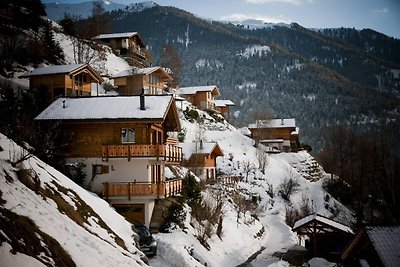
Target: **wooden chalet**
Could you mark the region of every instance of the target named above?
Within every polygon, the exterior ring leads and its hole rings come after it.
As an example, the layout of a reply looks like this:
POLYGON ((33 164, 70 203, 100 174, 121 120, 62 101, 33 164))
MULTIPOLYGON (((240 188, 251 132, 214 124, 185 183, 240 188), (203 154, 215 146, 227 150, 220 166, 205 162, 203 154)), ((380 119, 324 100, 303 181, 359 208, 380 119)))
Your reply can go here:
POLYGON ((230 108, 236 105, 230 100, 214 100, 215 105, 215 109, 219 112, 220 112, 223 117, 227 120, 231 119, 230 118, 230 108))
POLYGON ((150 67, 148 68, 136 68, 129 70, 121 72, 111 77, 114 81, 114 85, 118 87, 118 91, 120 95, 137 95, 141 94, 143 88, 144 90, 144 94, 149 95, 157 95, 164 94, 167 88, 167 84, 174 79, 166 72, 164 68, 160 67, 150 67))
POLYGON ((90 96, 92 91, 92 83, 97 85, 103 82, 102 77, 91 67, 87 64, 70 64, 68 65, 59 65, 55 66, 38 68, 27 72, 20 76, 19 78, 29 78, 29 88, 34 91, 45 90, 44 94, 45 94, 49 103, 60 97, 77 96, 90 96))
POLYGON ((108 44, 115 52, 117 55, 124 56, 129 56, 126 58, 131 65, 140 68, 145 67, 149 67, 150 63, 147 58, 145 53, 142 51, 145 47, 143 40, 140 36, 138 32, 122 32, 124 33, 119 33, 101 34, 92 38, 101 41, 108 44))
POLYGON ((115 207, 129 213, 129 218, 149 225, 154 205, 155 199, 169 197, 180 193, 182 189, 182 179, 165 180, 165 168, 166 164, 180 164, 183 158, 182 150, 178 145, 178 140, 168 136, 168 132, 178 131, 180 127, 179 119, 174 100, 171 96, 119 96, 115 97, 59 98, 34 119, 43 123, 56 121, 61 123, 61 129, 65 143, 68 143, 65 154, 66 166, 73 166, 79 163, 83 163, 86 176, 84 183, 87 188, 101 195, 115 207))
POLYGON ((290 119, 279 119, 261 120, 257 120, 255 124, 250 124, 248 127, 251 133, 250 136, 252 138, 257 142, 277 151, 286 151, 284 152, 294 151, 298 148, 298 144, 300 136, 298 127, 296 127, 296 123, 294 118, 290 119))
POLYGON ((367 226, 359 231, 351 241, 342 253, 341 256, 344 266, 366 266, 389 267, 395 267, 400 266, 400 226, 367 226))
POLYGON ((198 108, 204 110, 215 110, 215 106, 214 97, 220 95, 219 90, 216 85, 214 85, 210 86, 187 87, 182 87, 175 92, 175 94, 184 97, 187 101, 191 103, 198 108))
POLYGON ((197 176, 207 179, 216 179, 216 158, 219 156, 225 156, 220 147, 217 143, 208 143, 200 142, 199 144, 192 142, 194 143, 180 143, 179 145, 182 149, 184 157, 183 166, 187 167, 193 171, 197 176))
POLYGON ((295 222, 292 231, 296 232, 301 242, 304 237, 306 238, 305 242, 305 246, 311 253, 312 257, 321 257, 331 261, 338 262, 340 259, 340 253, 353 236, 353 231, 349 227, 317 214, 312 214, 301 219, 295 222))

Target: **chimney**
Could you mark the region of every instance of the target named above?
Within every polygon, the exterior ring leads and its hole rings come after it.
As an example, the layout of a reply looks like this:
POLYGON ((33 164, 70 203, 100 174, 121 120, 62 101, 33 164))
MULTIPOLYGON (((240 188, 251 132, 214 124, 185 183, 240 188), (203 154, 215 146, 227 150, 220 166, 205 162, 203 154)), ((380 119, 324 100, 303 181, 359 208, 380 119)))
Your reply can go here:
POLYGON ((140 95, 140 110, 145 110, 145 99, 144 94, 144 90, 142 87, 142 91, 140 95))
POLYGON ((63 108, 66 108, 66 103, 65 105, 66 100, 63 100, 62 103, 63 108))
POLYGON ((200 147, 198 148, 203 149, 203 142, 204 141, 200 140, 200 147))
POLYGON ((281 121, 281 125, 284 125, 284 119, 282 117, 281 121))

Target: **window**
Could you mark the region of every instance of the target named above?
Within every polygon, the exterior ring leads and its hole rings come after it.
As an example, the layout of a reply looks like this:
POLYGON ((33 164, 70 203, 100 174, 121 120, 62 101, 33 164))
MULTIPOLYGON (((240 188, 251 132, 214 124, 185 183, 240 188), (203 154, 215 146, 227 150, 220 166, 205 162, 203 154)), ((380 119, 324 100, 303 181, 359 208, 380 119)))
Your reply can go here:
POLYGON ((121 128, 121 143, 134 143, 135 141, 135 129, 133 128, 121 128))
POLYGON ((92 177, 96 176, 98 174, 102 174, 109 173, 109 165, 94 164, 93 166, 92 164, 92 177))

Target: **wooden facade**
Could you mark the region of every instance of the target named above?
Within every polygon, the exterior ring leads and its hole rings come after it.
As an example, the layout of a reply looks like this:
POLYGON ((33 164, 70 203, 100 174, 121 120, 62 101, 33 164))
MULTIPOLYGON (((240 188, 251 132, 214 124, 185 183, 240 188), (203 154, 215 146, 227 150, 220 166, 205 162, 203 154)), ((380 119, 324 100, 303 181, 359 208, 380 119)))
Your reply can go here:
POLYGON ((198 87, 184 87, 179 89, 176 93, 176 94, 181 96, 198 108, 204 110, 215 110, 215 104, 214 100, 215 96, 219 96, 220 94, 218 88, 215 86, 202 86, 198 87))
POLYGON ((118 90, 120 95, 137 95, 141 94, 143 88, 145 94, 150 95, 157 95, 164 94, 167 84, 173 80, 171 76, 161 67, 152 67, 150 68, 138 69, 134 69, 130 72, 118 74, 114 77, 114 85, 118 86, 118 90))
POLYGON ((60 97, 73 96, 90 96, 92 90, 91 83, 100 84, 103 80, 99 74, 87 64, 76 64, 74 65, 65 65, 42 68, 24 74, 19 78, 29 78, 29 86, 32 91, 46 90, 45 92, 41 92, 46 98, 49 103, 60 97))

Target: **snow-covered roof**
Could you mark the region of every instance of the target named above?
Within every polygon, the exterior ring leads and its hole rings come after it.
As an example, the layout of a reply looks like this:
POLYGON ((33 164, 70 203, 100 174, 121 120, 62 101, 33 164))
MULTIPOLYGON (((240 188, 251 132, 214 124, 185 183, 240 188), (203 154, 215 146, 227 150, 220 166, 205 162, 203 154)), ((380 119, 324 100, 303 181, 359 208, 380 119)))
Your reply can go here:
POLYGON ((261 140, 258 142, 263 143, 282 143, 285 141, 282 139, 263 139, 265 140, 261 140))
POLYGON ((164 74, 168 79, 172 80, 172 78, 167 72, 165 69, 159 66, 154 66, 156 67, 140 68, 135 68, 128 70, 123 71, 116 74, 111 77, 112 78, 117 78, 130 76, 137 75, 148 75, 154 72, 159 70, 163 72, 164 74))
POLYGON ((380 258, 384 266, 388 267, 392 267, 399 266, 400 258, 400 226, 393 226, 391 227, 366 227, 366 233, 368 234, 369 238, 380 258))
POLYGON ((113 119, 136 119, 140 120, 144 119, 159 120, 164 120, 172 101, 172 96, 145 96, 145 110, 140 110, 140 96, 119 96, 117 97, 98 97, 76 98, 60 98, 55 101, 34 119, 39 120, 90 120, 113 119))
POLYGON ((258 128, 295 128, 296 126, 295 119, 293 118, 289 118, 291 119, 279 119, 261 120, 257 120, 256 123, 252 124, 249 124, 249 128, 253 128, 251 129, 258 128))
POLYGON ((87 64, 69 64, 67 65, 59 65, 47 67, 37 68, 31 71, 25 72, 24 74, 19 77, 21 78, 26 78, 32 76, 44 75, 53 74, 70 73, 81 68, 85 66, 87 64))
POLYGON ((291 132, 291 135, 298 135, 299 133, 299 127, 296 127, 294 131, 291 132))
POLYGON ((352 229, 349 227, 329 219, 320 215, 316 214, 312 214, 312 215, 307 216, 295 222, 293 229, 294 231, 299 228, 315 220, 316 221, 340 230, 344 232, 351 233, 353 233, 352 229))
POLYGON ((138 35, 138 32, 124 32, 122 33, 117 33, 105 34, 101 34, 97 36, 94 37, 94 39, 105 39, 122 38, 128 38, 133 36, 138 35))
POLYGON ((230 100, 214 100, 215 106, 218 107, 233 106, 235 106, 235 104, 230 100))
MULTIPOLYGON (((209 143, 203 142, 201 146, 197 143, 193 142, 189 142, 185 143, 179 143, 179 147, 181 147, 184 158, 188 160, 191 156, 197 152, 197 155, 198 154, 211 154, 217 147, 220 151, 220 149, 217 143, 209 143), (196 150, 196 145, 197 147, 197 151, 196 150)), ((220 156, 224 156, 221 150, 222 155, 220 156)))
POLYGON ((176 94, 181 95, 193 95, 197 93, 198 92, 211 92, 216 94, 214 95, 219 95, 219 91, 217 87, 218 86, 212 85, 210 86, 205 86, 187 87, 181 87, 178 91, 177 89, 176 94))

